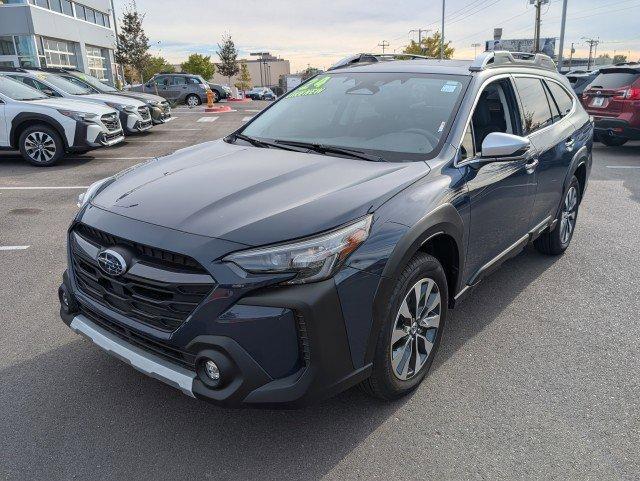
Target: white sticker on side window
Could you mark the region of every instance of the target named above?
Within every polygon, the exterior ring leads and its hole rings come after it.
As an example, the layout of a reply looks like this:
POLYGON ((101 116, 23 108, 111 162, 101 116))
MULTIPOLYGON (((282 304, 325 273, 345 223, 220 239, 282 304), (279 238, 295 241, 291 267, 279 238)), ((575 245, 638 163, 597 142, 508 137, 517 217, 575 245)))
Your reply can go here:
POLYGON ((452 84, 446 83, 448 84, 443 85, 441 89, 441 92, 451 93, 455 91, 457 87, 457 84, 452 84))
POLYGON ((443 131, 446 124, 446 122, 444 121, 442 122, 441 123, 439 127, 438 132, 439 133, 441 133, 443 131))

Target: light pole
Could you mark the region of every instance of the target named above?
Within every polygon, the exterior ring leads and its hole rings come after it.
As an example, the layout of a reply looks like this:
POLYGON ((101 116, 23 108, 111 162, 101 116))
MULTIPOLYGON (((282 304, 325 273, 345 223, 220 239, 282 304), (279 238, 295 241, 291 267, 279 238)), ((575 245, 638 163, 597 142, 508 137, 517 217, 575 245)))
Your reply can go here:
POLYGON ((560 37, 559 44, 558 65, 558 69, 561 73, 562 70, 564 42, 566 22, 567 6, 568 0, 563 0, 562 16, 561 23, 560 37))
MULTIPOLYGON (((117 21, 117 17, 114 5, 114 0, 111 0, 111 11, 113 19, 114 30, 116 43, 116 49, 118 45, 118 34, 117 21)), ((119 64, 121 71, 122 79, 123 87, 125 82, 124 70, 124 66, 120 64, 119 64)))
POLYGON ((444 59, 444 40, 445 32, 444 28, 445 24, 445 1, 447 0, 442 0, 442 18, 441 29, 440 50, 440 59, 444 59))

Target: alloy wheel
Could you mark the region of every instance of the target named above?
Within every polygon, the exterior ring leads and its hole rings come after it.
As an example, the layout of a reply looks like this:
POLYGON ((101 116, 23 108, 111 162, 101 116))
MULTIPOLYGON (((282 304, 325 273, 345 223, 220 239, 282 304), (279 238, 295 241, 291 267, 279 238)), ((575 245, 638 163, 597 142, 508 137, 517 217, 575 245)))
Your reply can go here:
POLYGON ((25 140, 25 150, 28 156, 36 162, 48 162, 56 155, 56 147, 55 142, 51 136, 44 132, 35 131, 30 133, 25 140))
POLYGON ((187 99, 187 103, 189 107, 195 107, 199 104, 198 100, 196 96, 192 95, 187 99))
POLYGON ((439 289, 435 281, 429 278, 422 278, 408 292, 400 306, 393 328, 390 345, 390 354, 393 373, 399 379, 405 381, 410 379, 418 374, 427 361, 433 349, 440 323, 441 307, 441 298, 439 289))
POLYGON ((574 229, 577 215, 578 193, 576 186, 575 185, 570 187, 565 197, 565 198, 561 215, 560 232, 560 239, 563 244, 568 244, 574 229))

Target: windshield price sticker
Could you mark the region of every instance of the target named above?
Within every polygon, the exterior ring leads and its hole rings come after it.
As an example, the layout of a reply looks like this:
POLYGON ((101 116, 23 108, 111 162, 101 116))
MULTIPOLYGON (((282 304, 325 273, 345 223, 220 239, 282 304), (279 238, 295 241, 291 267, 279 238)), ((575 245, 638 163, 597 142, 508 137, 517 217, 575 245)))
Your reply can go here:
POLYGON ((286 98, 290 98, 313 95, 317 95, 321 93, 326 89, 325 84, 329 81, 330 77, 329 76, 325 76, 303 85, 285 97, 286 98))

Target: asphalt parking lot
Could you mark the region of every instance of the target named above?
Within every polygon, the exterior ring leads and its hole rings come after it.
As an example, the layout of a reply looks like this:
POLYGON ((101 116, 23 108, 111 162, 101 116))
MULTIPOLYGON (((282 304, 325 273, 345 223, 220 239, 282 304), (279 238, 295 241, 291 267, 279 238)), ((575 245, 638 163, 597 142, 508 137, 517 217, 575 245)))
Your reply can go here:
POLYGON ((174 120, 122 145, 72 158, 50 169, 35 169, 13 153, 0 153, 0 353, 0 478, 13 480, 104 479, 462 479, 637 479, 640 468, 640 281, 638 275, 640 243, 640 142, 610 149, 596 143, 593 171, 573 242, 564 256, 551 259, 528 249, 482 283, 453 313, 431 375, 413 395, 389 405, 376 401, 353 389, 321 404, 297 411, 226 410, 192 399, 114 359, 70 331, 58 317, 57 289, 65 264, 65 231, 76 210, 75 201, 83 186, 146 159, 227 134, 262 108, 266 101, 234 105, 235 112, 207 115, 178 108, 174 120), (1 250, 8 246, 29 246, 23 249, 1 250))

